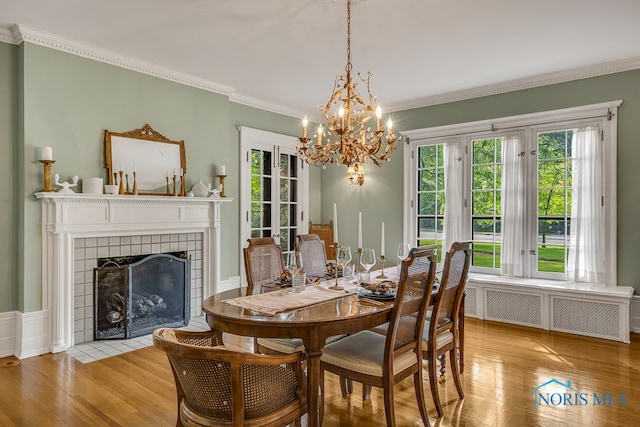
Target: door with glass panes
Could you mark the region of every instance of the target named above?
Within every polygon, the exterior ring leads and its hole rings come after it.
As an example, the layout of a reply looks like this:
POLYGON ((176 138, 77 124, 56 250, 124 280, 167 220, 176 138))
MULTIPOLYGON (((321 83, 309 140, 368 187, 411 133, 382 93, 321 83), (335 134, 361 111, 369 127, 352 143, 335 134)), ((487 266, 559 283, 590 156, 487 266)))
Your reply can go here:
MULTIPOLYGON (((306 233, 308 229, 305 218, 308 205, 308 188, 307 169, 296 153, 295 146, 296 138, 251 129, 241 128, 241 138, 244 164, 241 173, 247 185, 241 184, 243 195, 241 208, 244 213, 244 224, 242 228, 241 248, 247 247, 247 239, 262 237, 273 237, 275 241, 281 245, 284 254, 294 250, 297 235, 306 233)), ((240 266, 244 265, 241 259, 240 266)))

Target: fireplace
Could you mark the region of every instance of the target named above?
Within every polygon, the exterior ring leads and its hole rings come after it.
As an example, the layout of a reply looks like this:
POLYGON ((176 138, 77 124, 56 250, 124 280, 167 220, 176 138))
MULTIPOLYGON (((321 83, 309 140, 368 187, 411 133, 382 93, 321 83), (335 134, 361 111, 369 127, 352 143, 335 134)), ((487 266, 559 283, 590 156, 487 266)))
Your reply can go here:
POLYGON ((195 313, 204 298, 217 292, 220 279, 220 221, 222 205, 233 202, 232 198, 194 197, 129 196, 46 193, 35 193, 42 203, 42 303, 43 307, 42 334, 36 338, 41 347, 30 351, 31 354, 42 354, 48 351, 55 353, 66 350, 72 345, 93 340, 93 268, 97 267, 97 258, 162 253, 187 250, 194 258, 191 268, 190 313, 195 313))
POLYGON ((94 340, 126 339, 148 334, 158 327, 184 327, 189 323, 190 260, 186 252, 176 252, 133 256, 102 258, 98 259, 98 266, 94 270, 94 340))

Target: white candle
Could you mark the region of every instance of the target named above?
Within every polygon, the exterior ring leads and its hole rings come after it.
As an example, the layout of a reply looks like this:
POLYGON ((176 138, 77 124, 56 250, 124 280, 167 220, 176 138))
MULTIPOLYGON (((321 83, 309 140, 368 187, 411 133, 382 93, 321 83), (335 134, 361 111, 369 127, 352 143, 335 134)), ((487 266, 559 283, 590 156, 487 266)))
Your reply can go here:
POLYGON ((336 203, 333 203, 333 236, 334 242, 338 242, 338 228, 337 211, 337 207, 336 203))
POLYGON ((123 171, 124 173, 125 167, 124 169, 124 165, 122 162, 121 165, 120 171, 123 171))
POLYGON ((226 169, 225 165, 219 165, 218 167, 217 165, 216 174, 219 176, 226 176, 226 169))
POLYGON ((134 164, 133 171, 135 174, 137 171, 137 169, 136 164, 134 164))
POLYGON ((380 255, 381 257, 385 256, 385 231, 384 222, 382 222, 381 231, 381 248, 380 255))
POLYGON ((41 160, 53 160, 52 149, 52 147, 48 146, 46 147, 42 147, 41 156, 41 160))
POLYGON ((183 170, 183 168, 180 168, 180 176, 182 177, 184 175, 183 170))
POLYGON ((303 119, 303 129, 302 138, 306 138, 307 137, 307 133, 308 119, 306 115, 305 115, 303 119))
POLYGON ((363 213, 359 212, 358 227, 358 248, 363 248, 362 243, 362 214, 363 213))

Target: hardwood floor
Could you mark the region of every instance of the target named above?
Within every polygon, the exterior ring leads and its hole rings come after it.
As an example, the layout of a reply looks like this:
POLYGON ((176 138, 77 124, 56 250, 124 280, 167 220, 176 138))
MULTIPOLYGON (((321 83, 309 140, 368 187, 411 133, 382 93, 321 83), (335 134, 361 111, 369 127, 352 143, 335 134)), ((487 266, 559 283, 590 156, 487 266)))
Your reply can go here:
MULTIPOLYGON (((462 376, 466 399, 459 400, 450 374, 440 390, 445 412, 441 419, 437 419, 426 381, 425 388, 431 423, 435 426, 638 426, 640 420, 640 338, 633 334, 631 344, 620 343, 472 319, 468 319, 466 325, 465 372, 462 376), (543 387, 539 390, 551 403, 534 404, 534 388, 555 379, 560 382, 543 387), (569 399, 573 405, 555 406, 560 398, 569 399), (572 390, 561 387, 569 382, 572 390)), ((64 353, 23 359, 19 365, 0 368, 0 426, 175 426, 176 406, 173 380, 165 353, 150 347, 83 365, 64 353)), ((337 377, 327 374, 324 426, 385 426, 381 390, 374 388, 371 400, 362 403, 360 386, 355 385, 353 396, 342 398, 337 377)), ((396 420, 398 426, 422 426, 414 396, 412 377, 395 387, 396 420)), ((7 363, 9 359, 0 359, 0 367, 7 363)))

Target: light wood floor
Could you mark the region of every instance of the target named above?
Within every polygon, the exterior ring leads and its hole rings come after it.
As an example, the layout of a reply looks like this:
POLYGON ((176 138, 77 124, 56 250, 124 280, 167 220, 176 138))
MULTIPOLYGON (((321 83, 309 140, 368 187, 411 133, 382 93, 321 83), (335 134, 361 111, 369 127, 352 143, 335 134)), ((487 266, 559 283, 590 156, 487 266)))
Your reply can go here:
MULTIPOLYGON (((427 384, 426 389, 431 424, 438 426, 640 426, 640 338, 634 334, 631 345, 491 322, 468 319, 466 333, 466 368, 463 378, 466 397, 459 401, 450 375, 440 389, 445 409, 444 417, 437 419, 427 384), (534 405, 534 388, 552 379, 571 384, 576 393, 584 393, 581 406, 534 405), (611 393, 613 406, 593 405, 593 394, 611 393)), ((83 365, 65 354, 49 354, 22 360, 19 365, 0 368, 0 426, 175 426, 176 408, 174 383, 165 354, 151 347, 83 365)), ((379 389, 374 389, 371 400, 362 404, 359 386, 351 397, 342 398, 335 376, 327 375, 327 393, 324 426, 385 426, 382 396, 379 389)), ((410 378, 395 387, 396 418, 398 426, 423 426, 415 402, 412 379, 410 378)), ((565 393, 564 389, 556 385, 543 388, 547 393, 565 393)), ((11 360, 0 358, 0 366, 11 360)))

